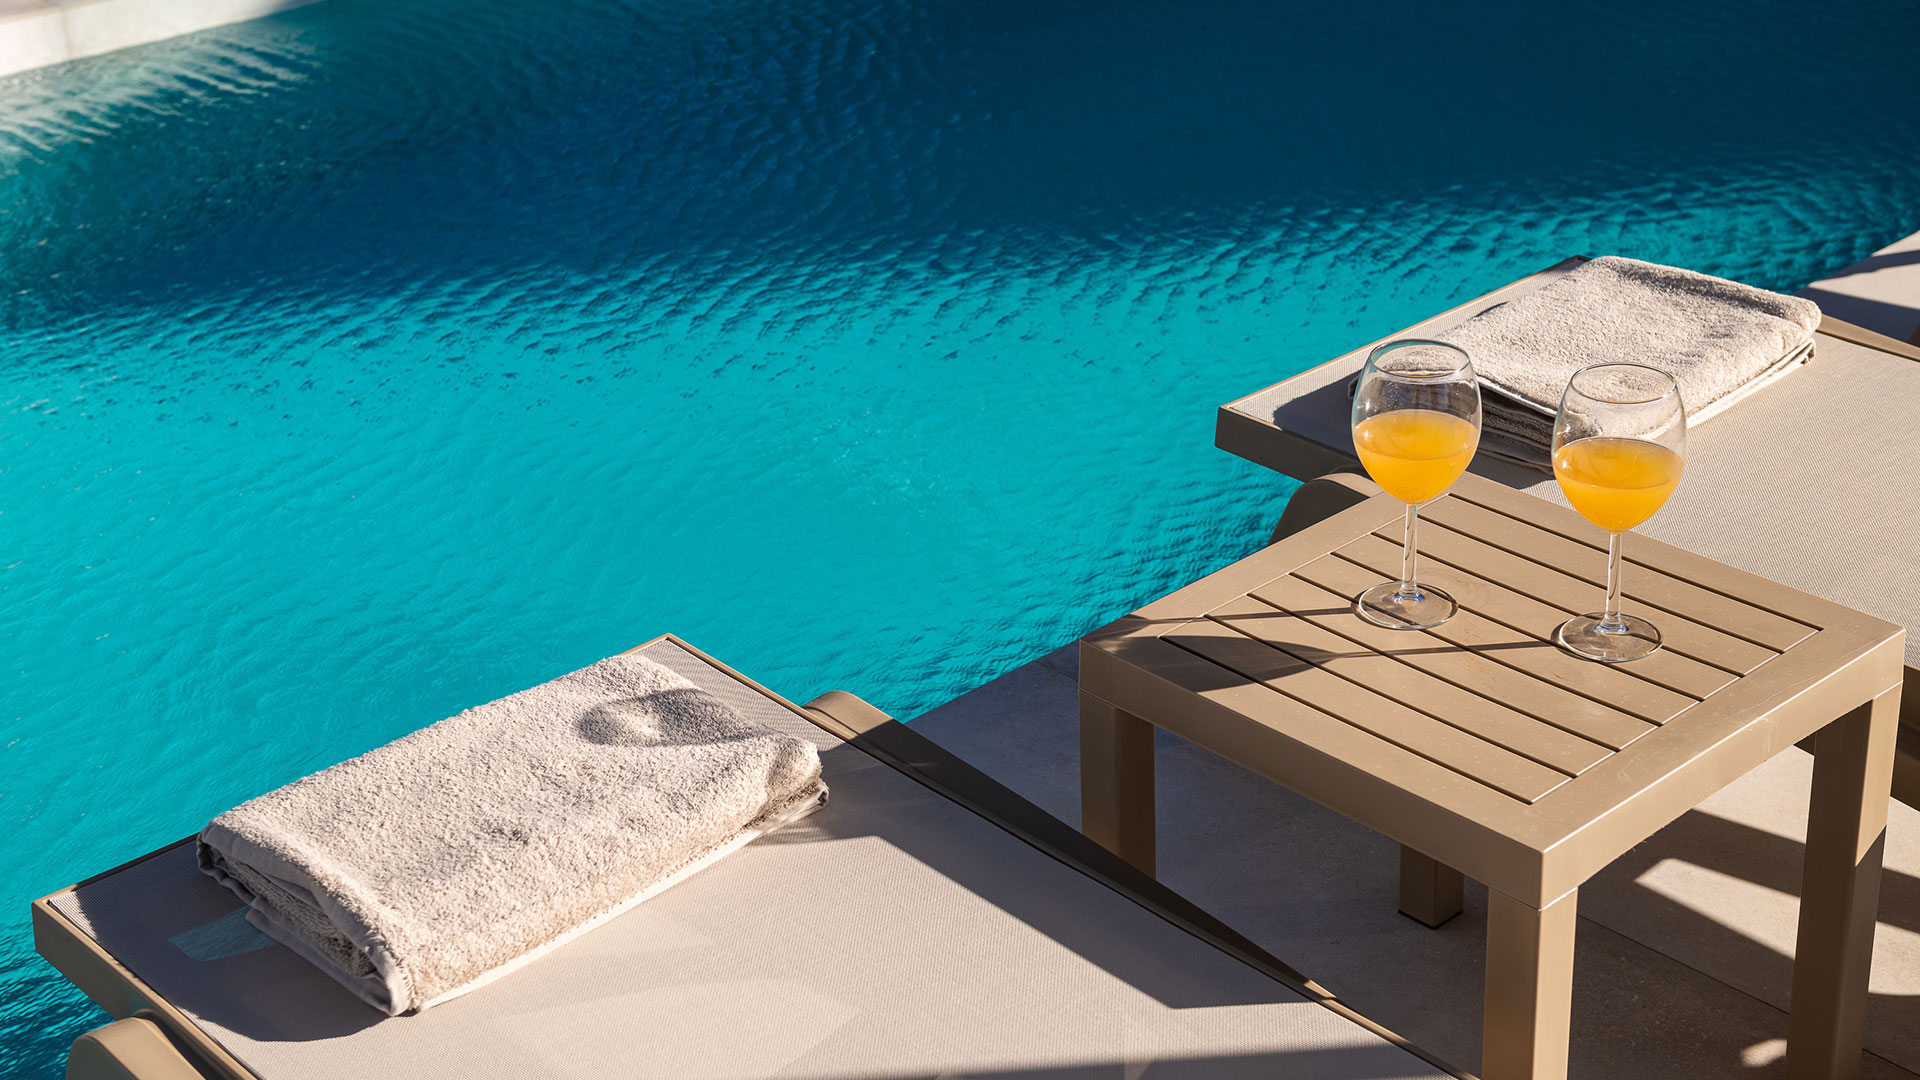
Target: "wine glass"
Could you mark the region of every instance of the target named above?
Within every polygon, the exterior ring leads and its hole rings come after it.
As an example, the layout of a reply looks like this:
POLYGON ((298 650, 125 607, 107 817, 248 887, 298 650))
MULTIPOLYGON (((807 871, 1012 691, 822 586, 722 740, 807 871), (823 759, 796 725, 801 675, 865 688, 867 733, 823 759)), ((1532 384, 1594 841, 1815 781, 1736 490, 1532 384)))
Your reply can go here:
POLYGON ((1605 363, 1582 368, 1571 377, 1555 420, 1552 459, 1556 478, 1567 499, 1582 516, 1609 533, 1606 611, 1575 616, 1558 628, 1555 640, 1577 655, 1605 662, 1624 662, 1651 655, 1661 647, 1661 634, 1649 620, 1620 613, 1623 534, 1650 518, 1669 500, 1682 476, 1685 461, 1686 413, 1677 384, 1669 373, 1638 363, 1605 363))
POLYGON ((1458 604, 1445 591, 1416 582, 1416 537, 1419 507, 1444 495, 1463 472, 1477 449, 1482 423, 1480 391, 1469 357, 1461 348, 1436 341, 1407 339, 1384 343, 1370 352, 1357 387, 1352 410, 1353 444, 1366 471, 1383 490, 1406 504, 1404 549, 1401 580, 1373 586, 1354 599, 1354 613, 1375 624, 1394 629, 1424 629, 1445 623, 1455 613, 1458 604))

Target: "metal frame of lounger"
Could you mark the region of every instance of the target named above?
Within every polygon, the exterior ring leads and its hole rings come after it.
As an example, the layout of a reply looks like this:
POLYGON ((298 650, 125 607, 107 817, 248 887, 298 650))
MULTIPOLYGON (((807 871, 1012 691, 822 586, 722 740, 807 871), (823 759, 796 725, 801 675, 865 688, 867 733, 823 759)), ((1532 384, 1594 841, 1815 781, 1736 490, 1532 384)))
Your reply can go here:
MULTIPOLYGON (((1295 499, 1305 498, 1313 512, 1290 527, 1284 517, 1273 538, 1358 502, 1376 489, 1365 478, 1355 457, 1323 442, 1255 418, 1234 407, 1244 400, 1269 394, 1290 379, 1220 406, 1216 414, 1216 447, 1304 482, 1295 499), (1314 484, 1315 479, 1327 479, 1330 484, 1314 484)), ((1920 667, 1906 664, 1893 783, 1894 798, 1920 809, 1920 667)), ((1424 319, 1382 341, 1417 335, 1426 328, 1448 326, 1466 313, 1483 308, 1489 300, 1517 295, 1537 280, 1588 260, 1588 256, 1574 256, 1424 319)), ((1920 362, 1920 342, 1909 344, 1824 314, 1817 333, 1905 360, 1920 362)), ((1342 363, 1357 353, 1363 355, 1375 342, 1328 362, 1325 366, 1342 363)))
MULTIPOLYGON (((633 652, 669 642, 743 685, 1069 867, 1115 891, 1155 915, 1380 1038, 1463 1080, 1472 1077, 1353 1010, 1333 995, 1215 917, 945 749, 849 692, 830 691, 800 707, 669 633, 629 650, 633 652)), ((69 1080, 199 1080, 261 1080, 54 906, 53 899, 193 841, 191 836, 32 902, 32 923, 36 950, 117 1021, 80 1036, 71 1055, 69 1080)))

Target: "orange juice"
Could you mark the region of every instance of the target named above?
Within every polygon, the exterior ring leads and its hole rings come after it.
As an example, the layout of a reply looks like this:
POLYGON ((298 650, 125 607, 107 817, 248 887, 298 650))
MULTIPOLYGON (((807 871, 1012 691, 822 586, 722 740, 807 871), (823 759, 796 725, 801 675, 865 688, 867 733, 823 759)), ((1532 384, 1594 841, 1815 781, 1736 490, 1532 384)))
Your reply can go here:
POLYGON ((1422 409, 1404 409, 1379 413, 1355 426, 1353 434, 1356 451, 1368 473, 1386 492, 1406 503, 1423 504, 1441 495, 1462 475, 1477 447, 1478 431, 1467 419, 1447 413, 1422 409))
POLYGON ((1684 470, 1683 458, 1670 449, 1645 440, 1611 437, 1591 437, 1568 443, 1555 453, 1553 462, 1556 478, 1572 506, 1592 523, 1611 532, 1622 532, 1640 525, 1662 507, 1675 490, 1684 470))

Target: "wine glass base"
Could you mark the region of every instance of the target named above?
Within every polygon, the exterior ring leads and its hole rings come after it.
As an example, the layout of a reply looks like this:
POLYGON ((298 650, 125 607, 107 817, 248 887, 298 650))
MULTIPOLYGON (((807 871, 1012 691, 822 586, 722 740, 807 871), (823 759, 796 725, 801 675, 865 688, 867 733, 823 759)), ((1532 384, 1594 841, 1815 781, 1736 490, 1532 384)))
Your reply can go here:
POLYGON ((1601 628, 1604 616, 1598 612, 1570 618, 1558 628, 1554 637, 1558 643, 1577 655, 1602 662, 1619 663, 1640 659, 1653 654, 1661 648, 1662 638, 1658 629, 1647 620, 1629 615, 1619 615, 1617 628, 1601 628))
POLYGON ((1414 592, 1403 594, 1400 582, 1386 582, 1368 589, 1354 599, 1353 608, 1356 615, 1376 625, 1390 629, 1409 630, 1425 629, 1443 624, 1456 613, 1458 606, 1452 597, 1444 591, 1430 586, 1416 586, 1414 592))

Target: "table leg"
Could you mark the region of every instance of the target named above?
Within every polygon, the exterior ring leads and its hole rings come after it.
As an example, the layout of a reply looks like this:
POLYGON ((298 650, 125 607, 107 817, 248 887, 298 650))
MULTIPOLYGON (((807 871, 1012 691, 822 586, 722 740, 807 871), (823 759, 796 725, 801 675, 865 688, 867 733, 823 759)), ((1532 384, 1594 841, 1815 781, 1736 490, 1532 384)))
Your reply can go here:
POLYGON ((1082 833, 1150 875, 1155 872, 1154 728, 1145 721, 1083 692, 1080 696, 1082 812, 1082 833))
POLYGON ((1567 1075, 1577 889, 1538 909, 1490 888, 1485 983, 1485 1006, 1481 1076, 1486 1080, 1564 1080, 1567 1075))
POLYGON ((1786 1073, 1789 1080, 1852 1080, 1860 1075, 1863 1040, 1900 691, 1896 688, 1828 724, 1817 735, 1789 1023, 1786 1073))
POLYGON ((1400 851, 1399 892, 1398 911, 1430 927, 1437 927, 1464 911, 1464 877, 1462 873, 1406 845, 1402 845, 1400 851))

